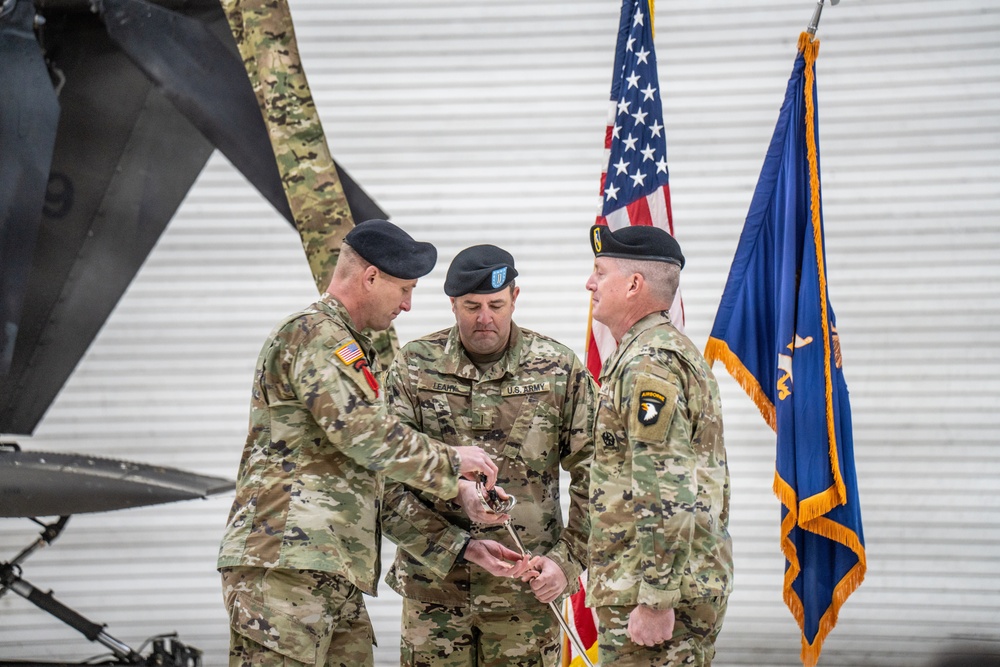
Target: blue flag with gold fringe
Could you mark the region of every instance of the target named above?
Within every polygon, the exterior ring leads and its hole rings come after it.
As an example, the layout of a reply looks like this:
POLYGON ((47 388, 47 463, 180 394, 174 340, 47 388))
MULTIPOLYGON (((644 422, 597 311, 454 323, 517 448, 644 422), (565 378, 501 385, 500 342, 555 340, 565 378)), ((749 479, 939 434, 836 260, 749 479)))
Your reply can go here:
POLYGON ((810 667, 818 661, 823 641, 835 625, 841 606, 864 579, 866 560, 854 462, 851 415, 834 313, 828 298, 819 174, 820 170, 816 100, 815 63, 819 42, 803 32, 798 41, 798 54, 704 355, 710 363, 719 359, 752 398, 777 437, 774 491, 781 502, 781 548, 786 560, 783 597, 802 630, 802 663, 810 667))

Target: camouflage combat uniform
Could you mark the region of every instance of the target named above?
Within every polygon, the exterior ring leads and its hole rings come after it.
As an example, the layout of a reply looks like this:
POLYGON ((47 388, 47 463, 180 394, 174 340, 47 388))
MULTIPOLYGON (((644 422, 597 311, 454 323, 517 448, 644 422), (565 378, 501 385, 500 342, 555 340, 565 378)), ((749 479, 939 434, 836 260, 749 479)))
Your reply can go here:
POLYGON ((260 353, 253 390, 249 430, 240 465, 236 493, 218 558, 231 625, 231 665, 268 664, 364 665, 372 663, 372 632, 360 593, 375 595, 380 566, 379 502, 384 474, 443 498, 456 496, 458 460, 454 450, 402 425, 399 419, 389 414, 367 361, 374 361, 370 340, 355 328, 344 306, 327 293, 310 308, 287 318, 277 325, 260 353))
POLYGON ((718 387, 708 365, 689 339, 673 327, 666 312, 646 315, 625 334, 614 354, 604 363, 595 429, 595 454, 591 472, 590 527, 587 605, 597 608, 601 627, 598 647, 602 665, 710 665, 732 582, 731 540, 728 533, 729 483, 718 387), (629 612, 640 603, 659 610, 675 608, 677 620, 672 640, 651 648, 635 645, 625 634, 629 612))
MULTIPOLYGON (((592 431, 595 390, 592 378, 571 350, 553 340, 512 324, 510 347, 501 359, 483 373, 472 363, 461 345, 457 326, 404 345, 388 373, 386 387, 391 409, 420 431, 451 444, 478 445, 492 455, 499 468, 498 484, 517 499, 511 518, 528 551, 549 557, 561 567, 569 584, 567 594, 576 590, 586 554, 588 465, 593 452, 592 431), (560 502, 559 465, 571 473, 569 522, 564 529, 560 502)), ((503 526, 472 525, 458 506, 398 484, 387 484, 383 505, 384 533, 401 547, 386 580, 404 599, 402 648, 404 665, 559 665, 559 628, 547 605, 540 603, 526 584, 517 579, 497 577, 457 557, 469 538, 497 540, 517 552, 517 547, 503 526)))

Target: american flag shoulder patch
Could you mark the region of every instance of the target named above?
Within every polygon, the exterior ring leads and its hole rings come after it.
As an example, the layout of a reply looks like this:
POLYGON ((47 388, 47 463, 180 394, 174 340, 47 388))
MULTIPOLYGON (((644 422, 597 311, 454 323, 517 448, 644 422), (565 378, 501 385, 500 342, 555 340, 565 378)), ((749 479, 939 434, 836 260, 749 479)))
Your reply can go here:
POLYGON ((356 361, 364 356, 362 351, 357 342, 352 339, 347 343, 339 348, 335 352, 336 356, 346 365, 351 365, 356 361))

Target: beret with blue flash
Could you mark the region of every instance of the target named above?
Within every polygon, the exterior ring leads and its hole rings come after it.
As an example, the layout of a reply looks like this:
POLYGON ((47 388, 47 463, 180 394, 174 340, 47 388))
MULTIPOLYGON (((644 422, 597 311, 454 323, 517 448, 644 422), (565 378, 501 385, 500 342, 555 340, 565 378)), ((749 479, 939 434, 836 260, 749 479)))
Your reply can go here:
POLYGON ((457 297, 469 294, 488 294, 500 291, 511 283, 518 274, 514 266, 514 259, 510 253, 494 245, 484 244, 469 247, 459 252, 455 257, 448 270, 444 286, 445 294, 451 297, 457 297))

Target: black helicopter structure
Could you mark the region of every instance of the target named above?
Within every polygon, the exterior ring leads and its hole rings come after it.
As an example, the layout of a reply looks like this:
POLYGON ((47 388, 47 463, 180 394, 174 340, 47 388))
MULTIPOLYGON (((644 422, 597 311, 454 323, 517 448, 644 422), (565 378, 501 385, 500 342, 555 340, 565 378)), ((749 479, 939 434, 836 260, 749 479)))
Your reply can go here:
MULTIPOLYGON (((9 439, 31 435, 135 276, 214 150, 219 149, 290 224, 294 223, 258 103, 219 0, 0 0, 0 433, 9 439)), ((12 591, 110 650, 107 661, 86 664, 200 666, 200 651, 170 637, 156 639, 146 656, 116 639, 104 628, 35 588, 22 577, 22 563, 33 552, 58 537, 71 514, 114 510, 211 495, 233 489, 232 481, 168 468, 75 454, 22 451, 15 441, 0 445, 0 517, 28 518, 43 528, 40 537, 11 560, 0 564, 0 595, 12 591)), ((387 218, 386 213, 337 165, 354 219, 387 218)), ((0 662, 0 666, 85 663, 0 662)))

